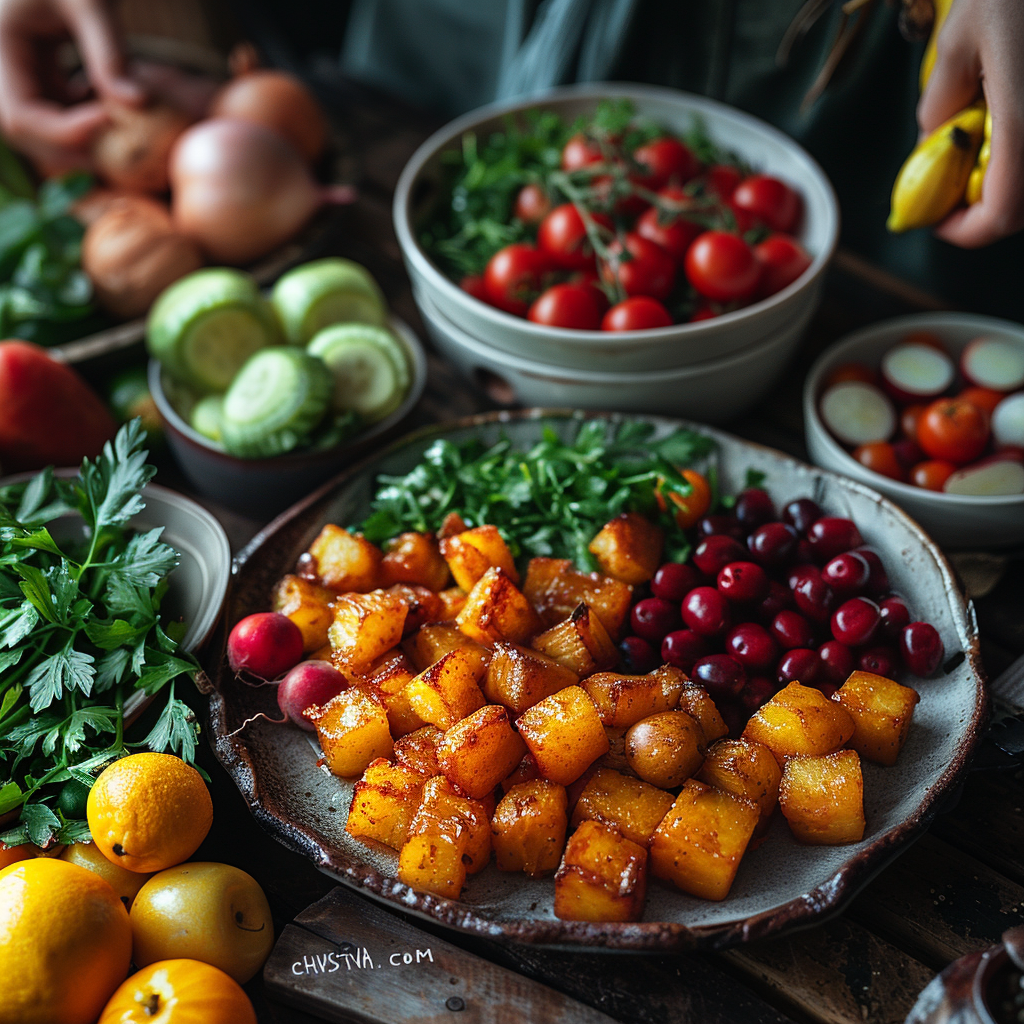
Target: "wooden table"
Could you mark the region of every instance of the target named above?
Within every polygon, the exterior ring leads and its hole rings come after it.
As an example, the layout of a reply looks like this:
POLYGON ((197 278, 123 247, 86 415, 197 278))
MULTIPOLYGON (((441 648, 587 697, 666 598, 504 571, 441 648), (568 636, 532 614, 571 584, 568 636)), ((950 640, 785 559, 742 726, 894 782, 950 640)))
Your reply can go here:
MULTIPOLYGON (((839 916, 804 932, 711 955, 650 956, 552 952, 519 946, 508 947, 420 925, 489 960, 544 983, 627 1023, 774 1024, 787 1021, 838 1024, 901 1022, 930 977, 956 957, 994 943, 1005 929, 1021 922, 1024 905, 1024 771, 975 773, 926 835, 883 872, 839 916)), ((362 194, 336 252, 365 264, 382 285, 393 308, 424 336, 391 226, 390 198, 402 165, 435 125, 419 113, 336 84, 331 84, 362 194)), ((841 252, 828 278, 823 303, 783 383, 767 402, 727 427, 739 435, 804 457, 800 394, 804 374, 817 353, 841 334, 884 317, 942 304, 841 252)), ((216 824, 195 858, 229 861, 251 871, 268 893, 278 931, 308 905, 333 890, 335 883, 261 832, 227 775, 205 747, 201 759, 212 780, 216 824)), ((994 677, 1024 650, 1024 551, 953 558, 976 600, 986 670, 994 677)), ((495 406, 432 354, 427 392, 414 415, 415 423, 448 419, 495 406)), ((258 978, 247 986, 261 1021, 311 1024, 318 1019, 271 1001, 258 978)), ((207 503, 222 520, 236 550, 263 524, 207 503)), ((162 465, 159 481, 187 490, 174 465, 162 465)))

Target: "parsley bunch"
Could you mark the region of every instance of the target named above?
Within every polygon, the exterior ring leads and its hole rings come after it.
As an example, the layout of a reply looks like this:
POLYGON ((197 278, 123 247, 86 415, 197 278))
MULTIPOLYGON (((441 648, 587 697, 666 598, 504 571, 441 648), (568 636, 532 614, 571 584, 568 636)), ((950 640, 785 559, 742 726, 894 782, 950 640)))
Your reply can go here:
POLYGON ((173 751, 191 763, 199 730, 191 709, 174 695, 174 679, 195 672, 196 660, 178 648, 184 629, 181 623, 160 623, 160 605, 178 554, 160 539, 161 528, 136 533, 125 525, 145 505, 140 492, 156 471, 146 462, 145 431, 137 418, 124 426, 95 462, 85 459, 77 477, 61 480, 48 468, 28 482, 0 488, 0 816, 19 809, 17 824, 0 834, 4 844, 72 842, 89 838, 81 801, 68 800, 68 795, 85 793, 102 767, 136 747, 173 751), (125 738, 124 704, 136 689, 152 695, 170 684, 167 700, 151 732, 135 744, 125 738), (65 516, 79 519, 83 539, 59 544, 48 527, 65 516))
POLYGON ((381 476, 370 516, 355 528, 377 544, 405 531, 437 531, 448 512, 458 512, 469 526, 496 525, 517 559, 541 556, 569 558, 586 572, 598 568, 587 546, 605 523, 622 512, 637 511, 660 524, 665 532, 665 559, 684 561, 691 547, 683 531, 658 499, 672 493, 688 496, 692 488, 678 470, 712 454, 715 443, 707 436, 682 428, 659 440, 652 440, 654 425, 630 420, 616 426, 600 419, 583 422, 573 441, 564 441, 549 427, 544 428, 541 440, 528 451, 517 450, 507 438, 488 447, 476 439, 459 444, 439 439, 427 449, 420 464, 404 477, 381 476))

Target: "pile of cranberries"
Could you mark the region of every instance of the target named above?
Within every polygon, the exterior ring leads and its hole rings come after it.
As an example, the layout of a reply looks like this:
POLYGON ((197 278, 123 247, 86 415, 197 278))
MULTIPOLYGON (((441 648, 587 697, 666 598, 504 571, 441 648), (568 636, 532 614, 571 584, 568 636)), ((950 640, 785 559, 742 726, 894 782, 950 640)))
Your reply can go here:
POLYGON ((664 662, 682 669, 706 688, 731 726, 743 721, 782 687, 795 680, 832 695, 855 668, 892 678, 903 669, 921 678, 934 674, 943 658, 943 646, 937 630, 927 622, 914 621, 905 599, 891 591, 888 576, 877 553, 865 545, 853 520, 828 516, 808 497, 787 503, 780 519, 767 492, 751 487, 739 495, 731 514, 707 515, 697 523, 696 547, 687 563, 663 563, 650 582, 650 594, 637 601, 631 611, 632 633, 619 645, 628 671, 642 674, 664 662))

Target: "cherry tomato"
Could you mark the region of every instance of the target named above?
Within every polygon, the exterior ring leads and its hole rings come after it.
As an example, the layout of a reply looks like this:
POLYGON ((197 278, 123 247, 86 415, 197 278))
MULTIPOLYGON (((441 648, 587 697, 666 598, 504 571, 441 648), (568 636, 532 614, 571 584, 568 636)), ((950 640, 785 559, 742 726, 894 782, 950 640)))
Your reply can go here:
POLYGON ((528 319, 536 323, 554 327, 588 330, 597 330, 601 325, 604 306, 601 293, 589 284, 557 284, 547 289, 529 308, 528 319))
POLYGON ((604 156, 599 146, 581 134, 577 134, 569 139, 562 151, 562 169, 566 171, 574 171, 590 165, 603 162, 604 156))
POLYGON ((845 363, 833 369, 826 377, 823 383, 823 391, 837 384, 854 381, 878 385, 878 375, 872 368, 860 363, 845 363))
POLYGON ((948 355, 946 348, 942 340, 938 335, 931 331, 925 330, 917 330, 907 333, 901 340, 901 344, 915 344, 926 345, 936 349, 948 355))
POLYGON ((609 246, 610 262, 601 264, 601 276, 607 282, 612 284, 617 277, 627 296, 648 295, 659 300, 664 299, 671 293, 675 278, 676 266, 670 255, 657 244, 635 233, 627 233, 623 241, 615 241, 609 246), (631 259, 625 260, 618 258, 624 248, 630 255, 631 259))
POLYGON ((760 276, 760 266, 750 246, 736 235, 720 231, 707 231, 698 237, 692 244, 685 257, 684 265, 687 278, 696 290, 709 299, 722 302, 747 299, 756 291, 760 276))
POLYGON ((982 410, 990 417, 999 403, 1006 397, 1005 393, 993 389, 976 386, 965 388, 958 397, 970 402, 982 410))
POLYGON ((918 487, 935 491, 941 491, 946 480, 957 468, 952 462, 939 460, 930 460, 919 463, 911 468, 909 474, 909 482, 918 487))
POLYGON ((774 230, 789 233, 794 228, 800 215, 802 204, 800 194, 781 181, 768 175, 754 175, 743 180, 732 193, 731 199, 734 206, 745 210, 774 230))
POLYGON ((787 235, 779 233, 770 236, 754 247, 754 254, 763 269, 758 294, 763 297, 769 296, 781 290, 799 278, 811 263, 811 258, 795 239, 787 235))
MULTIPOLYGON (((586 228, 582 215, 574 204, 568 203, 558 206, 544 217, 538 230, 537 242, 539 250, 547 254, 552 262, 563 268, 577 270, 586 269, 594 264, 594 254, 588 239, 586 228)), ((611 231, 612 223, 605 214, 590 214, 594 221, 611 231)))
POLYGON ((542 278, 548 268, 548 259, 527 243, 514 243, 500 250, 492 256, 485 269, 484 285, 489 301, 499 308, 519 316, 525 316, 534 295, 542 290, 542 278))
POLYGON ((646 174, 638 179, 639 183, 652 190, 660 189, 671 181, 684 184, 695 176, 699 169, 699 162, 689 148, 677 139, 669 137, 663 137, 639 147, 633 152, 633 160, 645 170, 646 174))
POLYGON ((468 294, 481 301, 490 304, 490 300, 487 294, 485 286, 483 275, 466 275, 459 283, 459 287, 468 294))
POLYGON ((900 428, 907 438, 916 441, 918 429, 921 417, 927 409, 926 405, 922 403, 915 403, 904 408, 900 415, 900 428))
POLYGON ((721 314, 710 306, 705 304, 696 309, 689 319, 689 322, 697 322, 715 318, 721 314))
POLYGON ((636 233, 663 247, 677 263, 681 264, 690 245, 703 229, 692 221, 686 219, 684 212, 690 204, 689 198, 680 188, 666 188, 657 193, 667 201, 663 207, 651 207, 644 212, 637 222, 636 233))
POLYGON ((906 477, 904 469, 892 444, 884 442, 877 442, 858 446, 853 453, 853 457, 866 468, 872 471, 895 480, 903 481, 906 477))
POLYGON ((727 229, 742 236, 759 224, 757 218, 751 213, 741 207, 736 206, 730 198, 726 203, 735 221, 735 228, 727 229))
POLYGON ((715 194, 724 201, 729 199, 743 178, 741 173, 734 165, 713 165, 704 172, 703 178, 708 190, 715 194))
POLYGON ((924 452, 932 458, 952 462, 960 465, 975 461, 982 453, 989 439, 989 426, 987 414, 969 401, 959 398, 940 398, 929 405, 921 417, 918 425, 917 440, 924 452))
POLYGON ((541 186, 534 184, 528 184, 523 187, 518 194, 514 209, 514 215, 523 222, 529 224, 538 223, 551 211, 551 203, 550 198, 541 186))
POLYGON ((608 310, 601 323, 601 329, 607 331, 621 331, 642 330, 670 326, 673 322, 671 316, 662 304, 655 299, 644 295, 637 295, 615 305, 608 310))

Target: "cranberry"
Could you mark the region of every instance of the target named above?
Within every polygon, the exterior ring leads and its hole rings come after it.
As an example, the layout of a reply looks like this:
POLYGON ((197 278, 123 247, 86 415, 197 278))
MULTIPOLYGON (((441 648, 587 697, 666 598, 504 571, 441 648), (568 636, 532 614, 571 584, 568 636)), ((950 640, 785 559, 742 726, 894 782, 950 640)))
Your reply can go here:
POLYGON ((879 601, 879 605, 881 620, 880 626, 882 634, 888 639, 896 642, 905 626, 910 623, 910 611, 903 598, 898 595, 893 594, 879 601))
POLYGON ((739 738, 744 730, 750 716, 741 700, 723 699, 715 702, 728 730, 728 735, 732 738, 739 738))
POLYGON ((858 655, 857 666, 860 670, 893 679, 898 669, 899 663, 899 655, 893 647, 886 645, 881 645, 865 649, 858 655))
POLYGON ((758 624, 747 622, 734 627, 726 637, 725 645, 726 653, 733 657, 748 670, 768 670, 775 662, 779 653, 778 645, 766 629, 758 624))
POLYGON ((798 542, 794 558, 794 561, 798 563, 813 563, 814 559, 814 552, 809 542, 805 537, 801 537, 798 542))
POLYGON ((662 639, 669 633, 680 628, 681 624, 678 604, 658 597, 651 597, 639 601, 633 608, 631 614, 631 626, 635 634, 651 643, 660 645, 662 639))
POLYGON ((728 536, 741 542, 745 538, 746 532, 735 517, 727 515, 716 514, 703 517, 697 522, 697 533, 701 538, 712 536, 728 536))
POLYGON ((820 624, 827 623, 835 602, 835 595, 831 588, 822 578, 819 572, 813 575, 808 574, 803 577, 792 591, 794 602, 798 610, 814 622, 820 624))
POLYGON ((802 615, 795 611, 783 610, 777 614, 771 623, 770 630, 773 637, 784 650, 808 647, 813 640, 813 629, 811 623, 802 615))
POLYGON ((821 644, 818 650, 821 671, 818 677, 838 686, 842 684, 849 676, 854 669, 854 656, 850 648, 837 640, 831 640, 821 644))
POLYGON ((787 584, 791 591, 796 589, 797 586, 805 576, 821 576, 820 571, 815 565, 808 563, 796 563, 787 570, 786 577, 787 584))
POLYGON ((767 492, 760 488, 747 488, 739 494, 735 505, 734 514, 741 525, 749 531, 771 521, 776 518, 775 508, 767 492))
POLYGON ((698 587, 691 591, 682 602, 681 611, 685 624, 696 632, 704 636, 713 636, 725 632, 731 624, 731 615, 727 600, 719 591, 711 587, 698 587))
POLYGON ((645 640, 638 636, 629 636, 620 641, 619 648, 625 672, 634 675, 642 675, 654 670, 660 663, 656 650, 645 640))
POLYGON ((882 562, 877 553, 871 548, 862 547, 857 549, 857 553, 867 561, 870 571, 870 575, 866 589, 867 594, 872 597, 888 592, 890 588, 889 578, 882 562))
POLYGON ((717 579, 717 589, 732 601, 761 601, 768 595, 769 579, 764 570, 757 563, 740 561, 728 564, 719 573, 717 579))
POLYGON ((837 555, 862 545, 863 540, 855 524, 849 518, 825 517, 814 522, 808 531, 807 536, 817 561, 821 563, 827 562, 837 555))
POLYGON ((780 687, 768 676, 758 675, 749 678, 740 695, 740 699, 745 710, 749 716, 755 712, 775 694, 780 687))
POLYGON ((816 651, 806 648, 796 648, 785 652, 779 660, 776 670, 777 679, 780 684, 786 684, 793 681, 797 681, 808 686, 816 685, 820 671, 820 660, 816 651))
POLYGON ((782 515, 782 520, 795 528, 801 534, 806 534, 809 529, 822 515, 822 510, 814 501, 808 498, 802 498, 789 502, 784 509, 782 515))
POLYGON ((900 636, 900 652, 904 663, 909 671, 922 678, 933 675, 944 657, 944 647, 937 630, 927 622, 913 622, 904 627, 900 636))
POLYGON ((681 602, 688 592, 694 588, 704 583, 704 579, 698 571, 691 565, 671 562, 662 565, 655 574, 650 585, 651 591, 655 597, 677 602, 681 602))
POLYGON ((661 643, 661 656, 664 661, 673 666, 681 669, 685 672, 690 673, 695 662, 709 653, 708 645, 701 635, 689 629, 683 629, 668 634, 661 643))
POLYGON ((759 620, 769 624, 780 611, 794 608, 793 601, 791 593, 787 587, 775 580, 769 580, 769 586, 767 595, 759 604, 756 609, 756 614, 759 620))
POLYGON ((748 538, 748 546, 753 556, 760 564, 775 567, 784 565, 791 561, 795 553, 798 537, 796 530, 790 525, 779 522, 771 522, 758 527, 748 538))
POLYGON ((821 571, 821 576, 832 588, 840 598, 849 597, 861 594, 866 590, 870 576, 870 568, 866 559, 858 552, 845 552, 828 561, 821 571))
POLYGON ((815 685, 823 694, 826 698, 831 699, 835 693, 839 691, 839 686, 831 682, 827 681, 819 680, 815 685))
POLYGON ((712 579, 716 578, 718 573, 729 563, 743 560, 747 557, 747 553, 741 544, 734 538, 723 535, 714 535, 706 538, 699 544, 692 557, 693 562, 699 570, 712 579))
POLYGON ((699 659, 693 666, 691 677, 705 687, 712 699, 716 701, 723 697, 734 697, 738 695, 746 682, 746 672, 740 663, 727 654, 713 654, 699 659))
POLYGON ((871 641, 881 621, 879 607, 872 601, 864 597, 857 597, 844 602, 831 617, 831 630, 835 639, 850 646, 863 646, 871 641))

